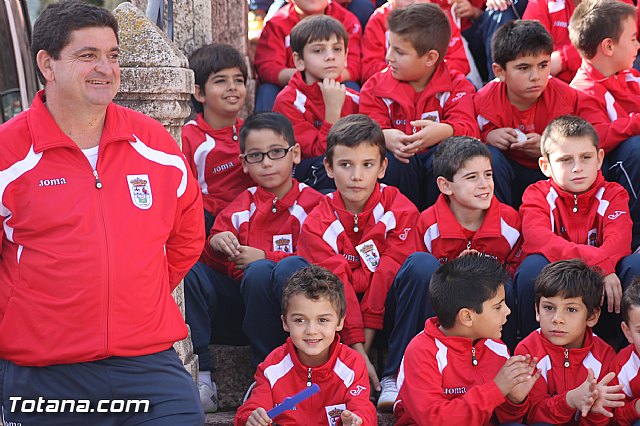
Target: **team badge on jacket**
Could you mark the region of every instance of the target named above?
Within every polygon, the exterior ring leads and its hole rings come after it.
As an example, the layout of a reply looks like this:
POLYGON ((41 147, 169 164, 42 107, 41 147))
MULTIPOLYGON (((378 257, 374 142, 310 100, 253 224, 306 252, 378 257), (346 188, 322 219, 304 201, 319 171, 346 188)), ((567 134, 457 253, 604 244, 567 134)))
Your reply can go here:
POLYGON ((337 404, 339 405, 325 406, 326 412, 329 426, 334 426, 338 425, 340 420, 341 414, 346 408, 346 404, 337 404))
POLYGON ((149 209, 152 205, 152 194, 148 175, 144 174, 145 175, 127 175, 127 179, 133 204, 140 209, 149 209))
POLYGON ((374 242, 371 239, 357 246, 356 245, 356 249, 369 270, 374 273, 380 261, 380 255, 378 250, 374 242))
POLYGON ((292 234, 285 234, 283 235, 277 235, 273 236, 273 251, 279 251, 287 253, 293 253, 292 234))

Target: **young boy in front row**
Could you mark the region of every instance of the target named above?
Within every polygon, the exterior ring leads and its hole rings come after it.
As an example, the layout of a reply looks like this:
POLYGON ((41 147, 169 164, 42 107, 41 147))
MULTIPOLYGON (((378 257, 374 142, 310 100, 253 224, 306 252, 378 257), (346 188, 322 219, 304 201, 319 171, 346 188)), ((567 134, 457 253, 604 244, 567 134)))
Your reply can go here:
POLYGON ((509 278, 500 263, 487 256, 472 254, 459 257, 444 265, 432 276, 429 295, 437 316, 427 320, 423 331, 412 340, 405 353, 398 378, 400 392, 394 409, 397 425, 486 425, 506 422, 520 422, 530 404, 527 395, 540 375, 535 366, 537 359, 528 355, 510 357, 506 346, 500 342, 502 328, 510 311, 505 302, 504 284, 509 278))
POLYGON ((393 10, 388 17, 389 37, 389 48, 387 54, 389 66, 369 79, 361 91, 360 112, 373 118, 383 129, 386 147, 390 154, 389 169, 384 182, 396 186, 422 210, 434 202, 438 193, 431 171, 431 161, 432 147, 448 137, 455 135, 478 137, 478 129, 474 118, 472 95, 475 90, 469 81, 461 73, 451 72, 444 61, 451 35, 450 23, 444 12, 436 4, 424 3, 393 10))
POLYGON ((546 264, 564 259, 580 258, 590 266, 597 266, 603 273, 607 308, 598 328, 600 336, 616 340, 618 328, 622 287, 627 287, 634 277, 640 275, 640 254, 631 254, 631 232, 632 222, 628 212, 628 194, 620 184, 604 181, 601 170, 604 153, 599 147, 599 138, 592 126, 581 118, 573 116, 562 116, 552 121, 542 135, 540 168, 548 180, 536 182, 525 191, 521 208, 523 243, 523 260, 515 275, 515 284, 519 311, 520 333, 525 336, 537 328, 534 305, 534 279, 546 264), (616 324, 604 328, 603 320, 616 324))
POLYGON ((356 425, 377 426, 377 414, 369 399, 370 391, 366 365, 360 355, 341 342, 337 332, 343 328, 346 310, 346 302, 342 282, 333 274, 320 266, 310 265, 294 273, 284 286, 282 293, 282 326, 290 335, 285 344, 275 349, 258 368, 255 374, 256 384, 248 400, 239 408, 234 421, 235 426, 249 426, 268 425, 274 421, 279 425, 285 426, 341 424, 345 426, 356 425), (295 409, 287 411, 274 419, 269 418, 266 411, 282 403, 284 399, 301 391, 312 384, 318 384, 321 392, 296 405, 295 409))
POLYGON ((521 203, 522 194, 528 185, 545 178, 538 168, 538 159, 540 155, 540 136, 551 120, 562 115, 571 114, 579 116, 593 124, 599 132, 606 132, 606 115, 594 99, 572 88, 557 78, 550 78, 550 56, 553 49, 553 41, 547 30, 538 21, 512 21, 499 28, 494 35, 492 42, 493 69, 497 78, 478 91, 474 98, 474 104, 482 140, 489 145, 492 156, 496 197, 503 202, 517 209, 521 203))
POLYGON ((624 406, 616 408, 614 412, 614 420, 617 424, 622 426, 637 425, 640 418, 640 314, 640 279, 635 279, 631 285, 624 292, 621 304, 622 318, 621 327, 629 345, 618 353, 611 363, 609 370, 617 374, 611 384, 621 384, 625 395, 624 406))
POLYGON ((192 54, 189 60, 189 66, 194 71, 195 81, 195 92, 192 98, 192 103, 197 113, 197 117, 185 124, 182 130, 182 150, 193 173, 197 179, 202 192, 205 218, 205 233, 209 232, 216 216, 243 191, 254 184, 249 175, 243 172, 240 157, 239 134, 243 121, 237 116, 245 104, 246 92, 247 67, 243 58, 235 48, 221 44, 202 46, 192 54))
POLYGON ((295 254, 298 245, 300 229, 307 215, 321 200, 322 195, 291 177, 292 168, 300 159, 299 147, 294 138, 291 125, 285 117, 276 113, 264 113, 249 116, 240 133, 240 144, 242 167, 258 185, 244 191, 218 215, 200 260, 185 277, 186 321, 191 328, 194 351, 199 357, 201 400, 206 411, 214 411, 215 386, 211 381, 212 364, 209 344, 213 341, 234 344, 246 344, 240 337, 243 329, 252 346, 252 360, 255 366, 286 338, 276 319, 271 321, 264 300, 269 291, 280 291, 290 274, 304 265, 297 262, 282 264, 281 260, 295 254))
MULTIPOLYGON (((424 321, 435 315, 428 296, 430 277, 441 265, 468 253, 482 253, 506 264, 511 277, 519 263, 521 243, 520 236, 520 216, 514 209, 499 202, 493 195, 493 184, 490 154, 488 148, 477 139, 462 136, 449 138, 438 145, 433 162, 433 168, 441 194, 435 204, 421 213, 415 232, 417 252, 409 256, 399 271, 389 291, 390 295, 395 295, 398 290, 415 289, 408 305, 396 308, 404 312, 402 322, 413 324, 413 329, 406 328, 408 333, 401 335, 392 330, 389 339, 389 351, 382 381, 382 392, 378 401, 378 410, 390 411, 397 397, 396 376, 404 351, 410 341, 424 326, 424 321)), ((516 322, 512 313, 503 329, 502 339, 512 351, 516 343, 516 322)), ((504 282, 507 306, 515 309, 515 293, 513 289, 512 278, 504 282)))
POLYGON ((527 336, 517 346, 515 354, 528 354, 540 360, 537 365, 542 374, 529 393, 529 411, 526 417, 528 424, 540 423, 557 425, 572 424, 607 425, 612 415, 610 408, 623 406, 620 385, 607 386, 615 375, 609 372, 609 365, 615 354, 612 348, 592 332, 591 328, 597 323, 600 313, 600 303, 603 292, 603 277, 597 270, 576 259, 559 261, 545 266, 536 280, 535 289, 535 311, 541 327, 527 336))
POLYGON ((335 185, 326 175, 323 164, 323 160, 326 149, 326 136, 332 125, 341 117, 358 112, 359 94, 340 82, 340 76, 346 64, 346 55, 349 37, 341 22, 327 15, 314 15, 301 21, 291 30, 290 41, 294 63, 297 70, 287 85, 278 95, 272 111, 282 113, 292 122, 296 141, 300 144, 302 160, 295 170, 295 175, 298 180, 319 190, 328 189, 335 189, 335 185))

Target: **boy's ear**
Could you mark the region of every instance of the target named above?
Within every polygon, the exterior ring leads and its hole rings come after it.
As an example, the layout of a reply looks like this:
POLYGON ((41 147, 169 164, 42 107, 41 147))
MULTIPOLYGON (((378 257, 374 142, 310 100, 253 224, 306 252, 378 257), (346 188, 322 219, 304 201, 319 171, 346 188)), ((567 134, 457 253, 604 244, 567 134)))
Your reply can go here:
POLYGON ((452 193, 451 188, 451 182, 442 176, 438 176, 436 180, 437 185, 440 192, 445 195, 449 196, 452 193))
POLYGON ((504 82, 505 78, 505 70, 498 64, 494 62, 493 64, 492 62, 492 67, 494 74, 499 80, 499 81, 504 82))
POLYGON ((623 332, 624 335, 630 344, 634 345, 633 341, 631 331, 625 321, 621 321, 621 328, 623 332))
POLYGON ((326 157, 325 157, 323 161, 325 169, 329 178, 334 179, 334 176, 331 164, 328 161, 326 157))
POLYGON ((300 146, 297 142, 291 150, 292 152, 292 156, 293 164, 297 165, 300 163, 301 159, 301 150, 300 146))
POLYGON ((383 179, 386 173, 386 171, 388 164, 388 160, 386 157, 382 160, 380 168, 378 172, 377 177, 379 179, 383 179))
POLYGON ((587 319, 587 326, 593 328, 597 323, 601 313, 601 309, 599 307, 594 310, 594 311, 587 319))
POLYGON ((471 327, 473 324, 473 311, 467 308, 462 308, 458 311, 457 318, 461 325, 465 326, 466 327, 471 327))
POLYGON ((540 321, 539 306, 538 304, 537 304, 535 304, 535 312, 536 320, 539 324, 540 321))
POLYGON ((239 154, 238 158, 242 166, 243 172, 246 174, 250 173, 249 172, 247 164, 242 155, 243 154, 239 154))
POLYGON ((342 317, 339 322, 336 328, 337 333, 343 329, 345 317, 342 317))
POLYGON ((285 319, 284 315, 280 315, 282 316, 280 317, 282 322, 283 328, 285 332, 290 332, 289 328, 285 320, 285 319))
POLYGON ((200 85, 196 84, 195 86, 194 97, 199 103, 204 104, 205 100, 205 95, 204 90, 202 90, 200 85))
POLYGON ((615 46, 616 44, 614 40, 610 38, 606 38, 602 40, 598 46, 599 48, 598 50, 604 55, 608 57, 612 56, 614 52, 615 46))
POLYGON ((433 49, 429 51, 423 56, 423 58, 424 64, 428 67, 434 67, 438 62, 438 60, 440 56, 439 52, 433 49))
POLYGON ((603 163, 604 155, 605 155, 603 149, 598 149, 597 155, 598 165, 598 169, 601 169, 603 163))
POLYGON ((551 178, 551 170, 550 165, 548 159, 547 159, 543 157, 539 157, 538 163, 541 171, 547 178, 551 178))
POLYGON ((294 63, 294 65, 297 71, 304 72, 305 68, 304 60, 303 59, 301 55, 297 52, 293 52, 292 54, 294 63))

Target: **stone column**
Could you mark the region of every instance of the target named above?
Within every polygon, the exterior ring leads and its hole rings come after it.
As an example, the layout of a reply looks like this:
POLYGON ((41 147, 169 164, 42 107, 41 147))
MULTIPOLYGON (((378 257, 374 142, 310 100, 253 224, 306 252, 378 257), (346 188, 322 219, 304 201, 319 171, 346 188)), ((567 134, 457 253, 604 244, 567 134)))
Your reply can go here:
MULTIPOLYGON (((119 24, 121 83, 120 91, 115 99, 116 103, 143 113, 155 119, 164 125, 180 146, 181 140, 181 128, 190 112, 190 96, 194 89, 194 74, 188 67, 187 59, 174 43, 169 40, 140 10, 130 3, 122 3, 113 12, 119 24)), ((190 337, 173 345, 188 370, 196 379, 198 369, 197 358, 193 353, 190 337)), ((184 296, 182 283, 173 294, 184 316, 184 296)))

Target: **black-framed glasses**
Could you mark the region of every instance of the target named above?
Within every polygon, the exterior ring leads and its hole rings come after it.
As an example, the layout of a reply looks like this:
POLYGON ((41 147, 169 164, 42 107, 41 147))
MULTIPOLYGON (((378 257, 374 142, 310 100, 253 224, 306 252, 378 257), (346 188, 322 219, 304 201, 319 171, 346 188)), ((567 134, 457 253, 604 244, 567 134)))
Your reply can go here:
POLYGON ((285 157, 288 153, 294 146, 290 146, 287 148, 275 148, 270 150, 266 152, 253 152, 245 154, 242 154, 242 158, 248 163, 252 164, 259 163, 263 161, 265 156, 272 160, 280 159, 285 157))

